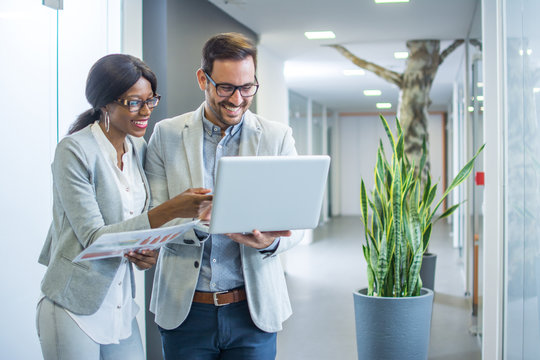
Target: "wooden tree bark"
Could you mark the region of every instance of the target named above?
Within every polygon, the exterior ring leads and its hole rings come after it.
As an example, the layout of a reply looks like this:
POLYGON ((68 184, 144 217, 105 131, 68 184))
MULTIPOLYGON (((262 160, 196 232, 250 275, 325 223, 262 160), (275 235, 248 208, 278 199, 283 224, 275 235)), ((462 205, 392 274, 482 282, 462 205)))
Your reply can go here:
MULTIPOLYGON (((440 51, 440 40, 411 40, 406 42, 409 52, 406 69, 402 74, 395 72, 357 57, 341 45, 330 45, 356 65, 375 74, 389 82, 399 87, 400 91, 397 116, 401 123, 404 131, 405 150, 408 157, 418 165, 421 155, 423 139, 429 144, 428 122, 429 124, 428 108, 431 103, 429 95, 431 87, 439 66, 449 54, 462 44, 464 40, 457 40, 441 53, 440 51)), ((429 172, 429 154, 425 170, 429 172)))

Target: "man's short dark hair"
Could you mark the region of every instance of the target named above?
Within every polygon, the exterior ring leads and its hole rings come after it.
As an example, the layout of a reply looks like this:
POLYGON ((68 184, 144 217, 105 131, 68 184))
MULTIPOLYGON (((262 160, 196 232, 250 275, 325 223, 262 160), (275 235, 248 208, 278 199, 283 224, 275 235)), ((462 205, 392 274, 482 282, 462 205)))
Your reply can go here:
POLYGON ((210 75, 212 74, 213 66, 215 60, 243 60, 250 56, 252 57, 256 69, 257 59, 257 50, 253 42, 248 38, 242 34, 238 33, 223 33, 214 36, 207 41, 203 47, 202 54, 201 68, 210 75))

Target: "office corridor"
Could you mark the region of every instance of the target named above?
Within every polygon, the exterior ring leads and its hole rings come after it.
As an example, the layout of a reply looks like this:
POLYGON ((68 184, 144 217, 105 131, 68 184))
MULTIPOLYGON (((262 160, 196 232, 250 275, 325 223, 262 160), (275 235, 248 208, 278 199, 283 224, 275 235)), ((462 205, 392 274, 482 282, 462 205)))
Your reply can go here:
MULTIPOLYGON (((355 338, 353 298, 352 292, 367 285, 365 263, 362 253, 360 240, 363 240, 363 229, 359 217, 337 217, 315 230, 312 244, 308 245, 301 244, 287 253, 282 259, 286 272, 289 291, 293 309, 293 316, 284 323, 284 329, 278 336, 278 360, 354 360, 357 356, 355 338)), ((443 221, 435 226, 431 241, 430 250, 438 255, 435 285, 435 298, 432 322, 429 355, 429 360, 481 360, 480 339, 469 334, 471 323, 470 299, 463 296, 463 267, 459 259, 457 249, 452 248, 449 233, 450 227, 443 221)))

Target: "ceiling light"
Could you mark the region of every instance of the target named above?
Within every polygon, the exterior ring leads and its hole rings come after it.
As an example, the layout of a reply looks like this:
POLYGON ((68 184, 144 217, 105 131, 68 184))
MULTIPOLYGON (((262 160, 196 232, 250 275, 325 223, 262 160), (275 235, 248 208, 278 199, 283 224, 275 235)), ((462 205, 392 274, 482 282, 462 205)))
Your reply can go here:
POLYGON ((394 52, 394 58, 397 59, 407 59, 409 55, 409 53, 405 51, 406 52, 394 52))
POLYGON ((365 71, 362 69, 351 69, 347 70, 343 70, 343 74, 347 76, 352 76, 365 75, 365 71))
POLYGON ((383 93, 379 90, 364 90, 363 93, 366 96, 379 96, 383 93))
POLYGON ((484 96, 480 95, 478 96, 477 97, 477 101, 483 101, 484 100, 484 96))
POLYGON ((540 92, 540 88, 536 87, 534 89, 533 87, 533 92, 536 93, 540 92))
POLYGON ((392 106, 392 104, 390 103, 376 103, 376 108, 379 109, 390 109, 392 106))
POLYGON ((407 3, 410 1, 408 0, 375 0, 373 1, 377 4, 386 3, 407 3))
POLYGON ((474 107, 472 106, 468 106, 467 110, 468 108, 468 112, 474 112, 474 107))
POLYGON ((304 35, 305 35, 307 39, 311 40, 324 39, 333 39, 337 36, 331 31, 313 31, 311 32, 305 32, 304 35))
POLYGON ((484 85, 484 83, 482 82, 478 82, 477 85, 477 87, 482 88, 484 85))

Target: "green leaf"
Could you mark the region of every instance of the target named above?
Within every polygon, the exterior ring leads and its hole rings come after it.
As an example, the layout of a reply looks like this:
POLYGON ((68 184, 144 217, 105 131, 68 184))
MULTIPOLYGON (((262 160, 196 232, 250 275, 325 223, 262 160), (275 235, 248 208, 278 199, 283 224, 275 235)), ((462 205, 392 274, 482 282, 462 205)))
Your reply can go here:
POLYGON ((422 235, 423 241, 423 251, 424 253, 427 249, 429 242, 431 234, 432 229, 432 225, 433 224, 429 223, 424 231, 422 235))
POLYGON ((397 159, 401 162, 404 158, 405 157, 404 152, 404 138, 402 133, 401 135, 399 135, 395 150, 397 155, 397 159))
POLYGON ((456 204, 447 209, 437 220, 437 221, 441 219, 445 218, 449 216, 460 206, 465 202, 461 202, 461 203, 456 204))
POLYGON ((422 262, 423 252, 421 248, 414 252, 413 260, 411 263, 409 275, 408 280, 408 287, 411 295, 410 296, 414 294, 420 278, 419 274, 422 262))
POLYGON ((394 255, 395 259, 394 270, 394 285, 395 293, 399 295, 401 292, 401 270, 403 259, 403 254, 401 253, 402 247, 402 231, 401 227, 402 211, 402 203, 401 190, 402 186, 401 179, 401 163, 397 160, 394 165, 394 181, 392 185, 392 208, 393 222, 392 231, 395 244, 394 255))
POLYGON ((370 250, 367 246, 363 245, 362 245, 364 257, 366 260, 367 265, 368 291, 368 295, 372 296, 373 295, 374 283, 373 268, 372 270, 370 259, 370 250))
POLYGON ((427 148, 426 139, 424 135, 422 143, 422 154, 418 171, 418 176, 419 174, 420 178, 427 160, 427 148))
POLYGON ((367 233, 368 231, 368 218, 367 201, 367 197, 365 185, 363 179, 361 182, 360 196, 361 212, 362 218, 361 218, 364 225, 366 242, 368 239, 367 233))
POLYGON ((394 138, 393 134, 390 128, 386 119, 381 115, 379 115, 384 127, 389 140, 391 146, 394 153, 396 153, 396 142, 394 138))
POLYGON ((474 162, 485 146, 484 143, 470 161, 460 170, 458 174, 453 180, 450 185, 446 190, 441 198, 433 210, 430 219, 431 219, 443 201, 452 190, 466 180, 471 173, 474 167, 474 162))

